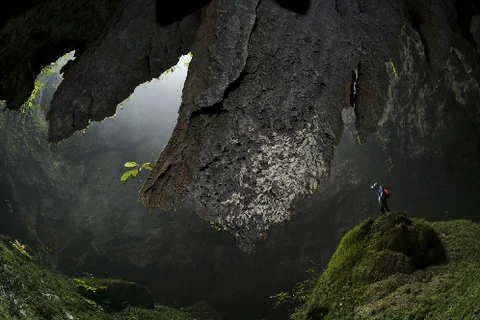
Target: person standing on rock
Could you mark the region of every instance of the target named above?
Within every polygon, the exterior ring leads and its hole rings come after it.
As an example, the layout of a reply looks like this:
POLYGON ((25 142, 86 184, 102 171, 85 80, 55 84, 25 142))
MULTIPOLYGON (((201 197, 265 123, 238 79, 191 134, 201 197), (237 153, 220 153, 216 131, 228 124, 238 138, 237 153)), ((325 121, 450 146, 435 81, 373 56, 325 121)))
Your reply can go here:
POLYGON ((390 193, 389 189, 385 186, 380 185, 376 182, 370 187, 372 188, 376 188, 377 190, 378 200, 380 208, 380 210, 383 214, 386 212, 390 212, 387 202, 388 197, 389 199, 390 193))

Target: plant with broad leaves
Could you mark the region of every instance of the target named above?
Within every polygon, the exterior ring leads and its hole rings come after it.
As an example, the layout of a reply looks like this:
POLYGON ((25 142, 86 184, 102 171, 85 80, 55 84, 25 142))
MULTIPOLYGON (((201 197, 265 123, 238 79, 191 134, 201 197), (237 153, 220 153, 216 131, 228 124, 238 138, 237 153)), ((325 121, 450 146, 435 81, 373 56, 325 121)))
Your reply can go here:
POLYGON ((153 169, 153 165, 151 163, 147 162, 140 165, 138 163, 134 162, 127 162, 123 165, 127 168, 131 168, 122 174, 121 179, 121 181, 124 181, 131 177, 136 178, 142 169, 151 170, 153 169))

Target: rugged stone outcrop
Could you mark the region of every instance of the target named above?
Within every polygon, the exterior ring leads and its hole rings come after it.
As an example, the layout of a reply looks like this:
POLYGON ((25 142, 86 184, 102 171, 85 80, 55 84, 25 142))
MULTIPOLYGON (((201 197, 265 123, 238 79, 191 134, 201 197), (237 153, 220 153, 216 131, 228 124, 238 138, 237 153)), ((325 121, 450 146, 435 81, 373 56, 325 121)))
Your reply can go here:
MULTIPOLYGON (((443 85, 434 96, 412 94, 429 83, 415 80, 414 70, 424 70, 427 61, 415 54, 420 39, 414 32, 405 30, 402 53, 396 65, 399 78, 395 77, 390 65, 385 66, 391 73, 391 88, 401 87, 405 94, 392 96, 389 103, 393 106, 381 123, 379 132, 373 135, 362 145, 358 145, 353 108, 343 110, 344 133, 335 150, 329 179, 323 182, 314 196, 302 200, 295 209, 296 213, 288 223, 271 228, 268 239, 259 242, 252 254, 246 255, 236 248, 234 239, 226 232, 218 231, 189 211, 178 210, 165 213, 159 210, 150 217, 136 199, 140 181, 119 182, 125 160, 151 161, 164 146, 176 112, 172 106, 170 119, 161 110, 168 107, 164 102, 156 109, 157 98, 150 100, 138 91, 115 116, 100 123, 92 123, 85 133, 79 133, 59 145, 48 146, 45 140, 46 126, 41 113, 36 117, 15 112, 2 111, 0 127, 5 138, 0 141, 0 194, 5 201, 0 201, 0 230, 26 241, 29 245, 44 244, 52 248, 51 258, 65 273, 78 274, 87 271, 101 277, 121 277, 147 285, 157 301, 178 306, 190 305, 200 298, 208 301, 225 319, 287 319, 279 308, 272 310, 268 296, 291 288, 294 282, 304 279, 306 270, 313 267, 319 272, 345 232, 366 217, 374 217, 380 212, 376 206, 375 192, 368 187, 376 180, 389 186, 392 192, 390 203, 392 209, 404 210, 432 220, 466 218, 479 222, 478 215, 470 209, 479 207, 480 141, 471 121, 453 99, 444 105, 442 92, 448 92, 448 87, 443 85), (403 99, 415 101, 408 105, 403 104, 403 99)), ((445 77, 452 86, 461 87, 463 83, 471 83, 470 90, 465 91, 465 98, 475 87, 475 81, 469 72, 474 64, 474 51, 468 51, 466 69, 456 55, 452 55, 450 63, 455 79, 445 77)), ((44 90, 42 100, 47 108, 48 96, 44 90)))
POLYGON ((15 240, 0 234, 0 261, 2 265, 0 276, 2 280, 0 295, 0 319, 5 320, 13 320, 21 318, 30 319, 103 319, 107 320, 124 319, 172 319, 193 320, 193 317, 183 310, 176 310, 159 304, 154 305, 151 296, 146 288, 137 284, 116 279, 99 279, 91 277, 83 279, 68 277, 42 265, 42 256, 32 256, 30 248, 15 240))
MULTIPOLYGON (((177 127, 156 168, 142 190, 141 197, 146 205, 190 205, 207 217, 232 231, 245 251, 252 248, 252 240, 262 237, 270 226, 289 219, 292 202, 304 195, 314 193, 320 182, 327 177, 334 148, 342 132, 341 110, 345 105, 343 89, 350 84, 351 72, 356 70, 362 55, 370 55, 357 49, 350 53, 351 48, 371 47, 370 41, 379 41, 373 34, 390 39, 379 52, 379 60, 388 61, 387 54, 400 27, 400 16, 388 21, 376 20, 379 25, 362 23, 362 15, 356 20, 342 17, 343 11, 348 11, 352 18, 357 17, 349 10, 315 2, 304 16, 284 9, 272 2, 263 1, 246 12, 239 10, 244 7, 237 4, 238 16, 246 15, 250 18, 241 18, 236 37, 232 39, 228 33, 231 19, 222 18, 233 7, 231 2, 217 1, 209 7, 204 26, 210 21, 216 26, 213 32, 220 41, 216 41, 214 49, 209 51, 210 57, 205 57, 205 48, 211 44, 201 40, 192 47, 194 58, 191 65, 191 76, 187 78, 184 98, 177 127), (354 23, 359 24, 361 32, 371 36, 363 38, 352 32, 354 23), (245 65, 231 66, 221 61, 245 61, 245 65), (198 87, 197 75, 203 75, 205 88, 198 87), (245 42, 240 50, 232 50, 240 40, 245 42), (236 71, 236 76, 228 77, 230 70, 236 71), (207 67, 204 61, 213 61, 207 67)), ((370 8, 373 15, 385 15, 395 4, 383 4, 370 8)), ((384 68, 366 64, 365 69, 385 73, 384 68)), ((197 37, 213 33, 202 26, 197 37)), ((353 11, 363 9, 356 6, 353 11)))
MULTIPOLYGON (((394 2, 312 3, 305 15, 286 10, 269 1, 261 1, 255 9, 216 0, 209 8, 192 50, 194 58, 185 86, 184 97, 176 130, 139 195, 146 206, 191 206, 208 220, 212 220, 229 229, 236 236, 243 250, 252 250, 253 240, 263 237, 270 226, 289 219, 293 203, 304 195, 314 193, 328 176, 334 149, 342 133, 341 109, 350 105, 355 107, 358 140, 361 144, 384 122, 394 104, 417 108, 415 93, 405 95, 405 88, 392 88, 412 61, 401 61, 403 49, 412 50, 422 61, 423 72, 419 72, 416 83, 426 87, 423 97, 434 93, 443 74, 454 46, 460 45, 453 2, 433 3, 394 2), (407 98, 401 102, 391 96, 399 94, 407 98), (217 37, 214 46, 208 40, 212 33, 217 37), (235 38, 231 37, 232 24, 237 29, 235 38), (416 49, 410 48, 411 41, 416 41, 416 49), (238 49, 240 41, 248 41, 238 49), (256 23, 251 27, 252 18, 256 23)), ((465 44, 477 60, 476 42, 465 44)), ((468 102, 469 114, 476 115, 479 108, 468 102)), ((478 88, 478 75, 472 75, 474 86, 478 88)), ((446 83, 445 90, 457 90, 446 83)), ((475 90, 468 95, 476 100, 475 90)), ((472 119, 477 127, 479 122, 474 115, 472 119)))

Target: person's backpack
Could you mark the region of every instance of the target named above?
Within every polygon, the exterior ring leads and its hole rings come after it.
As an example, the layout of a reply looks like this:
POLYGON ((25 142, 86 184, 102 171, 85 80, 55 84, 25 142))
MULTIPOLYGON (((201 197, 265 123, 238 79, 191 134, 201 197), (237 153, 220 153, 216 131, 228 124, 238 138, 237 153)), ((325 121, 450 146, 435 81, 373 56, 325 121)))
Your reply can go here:
POLYGON ((388 198, 390 196, 390 192, 388 188, 385 186, 383 186, 383 192, 385 193, 385 197, 388 198))

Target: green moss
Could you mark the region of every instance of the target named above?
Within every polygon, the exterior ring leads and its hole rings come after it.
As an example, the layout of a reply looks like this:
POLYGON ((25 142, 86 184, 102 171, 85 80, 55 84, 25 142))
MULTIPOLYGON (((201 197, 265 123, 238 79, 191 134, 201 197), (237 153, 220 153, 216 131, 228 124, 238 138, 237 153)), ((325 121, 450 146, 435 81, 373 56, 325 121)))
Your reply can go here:
MULTIPOLYGON (((157 305, 152 309, 147 309, 126 305, 120 310, 108 310, 98 303, 81 295, 79 291, 79 281, 37 266, 35 259, 31 259, 10 244, 12 240, 1 236, 0 241, 0 282, 0 319, 12 320, 49 319, 88 319, 111 320, 118 319, 167 320, 193 320, 186 312, 163 306, 157 305)), ((82 283, 91 288, 95 287, 97 291, 101 288, 100 283, 110 283, 133 284, 120 280, 108 279, 104 280, 90 277, 86 280, 80 279, 82 283)))
MULTIPOLYGON (((50 147, 46 140, 48 125, 41 104, 43 91, 39 90, 32 101, 33 106, 25 108, 23 112, 0 109, 0 132, 3 136, 0 140, 0 158, 3 162, 4 170, 2 179, 9 179, 8 186, 27 186, 45 189, 47 180, 49 185, 61 185, 63 190, 69 189, 69 186, 75 186, 81 183, 86 177, 86 169, 83 164, 75 165, 65 162, 65 155, 50 147)), ((18 192, 14 187, 11 192, 18 192)))
POLYGON ((28 257, 29 259, 33 259, 32 258, 28 252, 26 250, 26 245, 21 244, 18 240, 14 240, 16 241, 10 241, 11 245, 17 250, 21 253, 28 257))
POLYGON ((139 285, 133 282, 126 281, 119 279, 101 279, 90 276, 89 277, 80 279, 76 278, 78 290, 82 296, 97 303, 108 310, 121 310, 129 306, 136 307, 141 307, 150 309, 154 309, 154 302, 150 292, 145 286, 139 285))
POLYGON ((430 223, 423 220, 408 218, 405 213, 389 213, 375 220, 369 218, 346 234, 304 305, 291 317, 296 320, 309 319, 473 319, 480 313, 478 301, 480 294, 480 225, 465 220, 430 223))
POLYGON ((390 64, 392 68, 395 78, 397 78, 398 80, 399 76, 397 70, 392 59, 390 59, 390 64))

